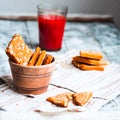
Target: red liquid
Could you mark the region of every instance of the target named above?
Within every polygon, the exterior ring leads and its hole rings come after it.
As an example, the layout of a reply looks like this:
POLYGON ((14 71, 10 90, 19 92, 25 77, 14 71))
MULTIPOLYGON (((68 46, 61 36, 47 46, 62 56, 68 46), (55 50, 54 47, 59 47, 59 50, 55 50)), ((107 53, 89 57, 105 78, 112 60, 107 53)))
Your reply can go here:
POLYGON ((59 15, 39 15, 38 17, 39 33, 39 43, 41 48, 47 50, 53 51, 60 50, 62 46, 62 40, 64 32, 64 28, 66 20, 67 19, 63 16, 59 15))

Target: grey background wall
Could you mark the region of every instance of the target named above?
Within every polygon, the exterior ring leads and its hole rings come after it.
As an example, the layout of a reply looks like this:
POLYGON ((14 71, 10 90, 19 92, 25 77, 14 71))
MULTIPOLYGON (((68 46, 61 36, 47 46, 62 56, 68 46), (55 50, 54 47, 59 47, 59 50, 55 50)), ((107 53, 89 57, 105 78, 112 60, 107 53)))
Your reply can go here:
POLYGON ((90 14, 111 14, 113 16, 116 23, 120 28, 120 0, 1 0, 0 3, 0 15, 35 15, 37 14, 36 10, 37 11, 36 7, 38 4, 45 3, 63 4, 67 5, 69 8, 69 12, 67 13, 71 13, 90 14))

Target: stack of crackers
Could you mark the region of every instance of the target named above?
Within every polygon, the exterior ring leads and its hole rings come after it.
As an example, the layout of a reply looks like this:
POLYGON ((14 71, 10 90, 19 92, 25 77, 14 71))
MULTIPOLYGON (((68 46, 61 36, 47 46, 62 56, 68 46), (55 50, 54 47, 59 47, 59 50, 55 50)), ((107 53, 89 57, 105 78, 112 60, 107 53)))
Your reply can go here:
POLYGON ((103 60, 103 56, 102 53, 94 51, 90 51, 82 50, 81 49, 80 54, 79 56, 74 56, 72 60, 72 64, 76 67, 82 70, 96 70, 103 71, 104 70, 104 66, 108 64, 109 63, 105 60, 103 60))

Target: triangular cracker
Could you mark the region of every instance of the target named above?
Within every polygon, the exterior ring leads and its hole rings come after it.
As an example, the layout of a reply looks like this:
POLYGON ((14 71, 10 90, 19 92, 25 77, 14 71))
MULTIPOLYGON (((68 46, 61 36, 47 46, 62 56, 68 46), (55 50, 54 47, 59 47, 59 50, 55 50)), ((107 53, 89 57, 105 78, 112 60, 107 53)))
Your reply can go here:
POLYGON ((66 92, 64 93, 62 93, 55 96, 48 97, 46 100, 58 106, 64 107, 68 107, 69 101, 72 99, 72 95, 74 94, 66 92))
POLYGON ((83 106, 84 105, 89 101, 93 94, 91 93, 93 92, 79 92, 81 93, 77 93, 73 94, 73 102, 77 105, 83 106))

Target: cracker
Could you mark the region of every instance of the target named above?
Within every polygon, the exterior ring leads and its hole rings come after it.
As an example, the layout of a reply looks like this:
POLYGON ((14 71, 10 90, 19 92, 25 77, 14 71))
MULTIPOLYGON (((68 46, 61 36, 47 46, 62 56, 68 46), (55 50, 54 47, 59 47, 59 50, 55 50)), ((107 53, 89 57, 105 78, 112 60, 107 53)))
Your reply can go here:
POLYGON ((76 67, 82 70, 96 70, 103 71, 104 70, 104 66, 102 65, 96 65, 98 66, 92 65, 88 65, 83 63, 75 62, 77 61, 72 61, 72 64, 76 67))
POLYGON ((51 63, 53 59, 53 57, 54 56, 47 54, 43 62, 43 66, 44 65, 51 63))
POLYGON ((72 95, 74 94, 67 92, 63 93, 62 93, 55 96, 47 97, 49 98, 45 99, 53 104, 57 105, 58 106, 64 107, 68 107, 68 105, 71 99, 72 99, 72 95))
POLYGON ((42 64, 44 60, 46 55, 46 51, 44 50, 42 51, 40 52, 42 53, 40 53, 37 61, 35 65, 35 66, 39 66, 42 65, 42 64))
POLYGON ((81 93, 77 93, 73 94, 73 102, 77 105, 82 106, 86 104, 87 102, 88 104, 88 102, 92 97, 93 93, 91 92, 79 92, 81 93))
POLYGON ((12 38, 7 47, 5 50, 6 54, 9 56, 10 60, 11 60, 16 63, 22 65, 27 65, 30 58, 32 54, 32 50, 28 48, 29 47, 25 44, 24 39, 19 35, 21 34, 15 34, 12 38))
POLYGON ((98 60, 103 58, 103 57, 102 53, 94 51, 89 51, 81 50, 80 53, 81 58, 82 57, 89 58, 98 59, 98 60))
POLYGON ((32 56, 28 64, 28 66, 34 66, 34 65, 36 62, 38 58, 41 48, 39 47, 38 46, 35 50, 35 51, 32 56))
POLYGON ((73 61, 74 61, 87 64, 94 65, 107 65, 109 63, 107 61, 103 60, 94 59, 86 58, 79 56, 75 56, 74 58, 73 56, 73 61))

